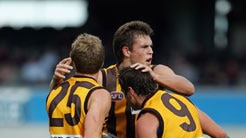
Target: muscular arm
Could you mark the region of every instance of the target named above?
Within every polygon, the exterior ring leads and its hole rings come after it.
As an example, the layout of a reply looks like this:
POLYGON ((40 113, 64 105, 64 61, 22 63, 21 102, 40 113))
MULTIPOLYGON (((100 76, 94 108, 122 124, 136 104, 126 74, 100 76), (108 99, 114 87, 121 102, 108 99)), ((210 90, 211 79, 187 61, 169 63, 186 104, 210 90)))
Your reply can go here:
POLYGON ((194 85, 187 79, 174 73, 172 69, 164 65, 158 65, 154 68, 153 73, 154 71, 153 79, 160 85, 174 92, 184 95, 188 96, 193 94, 195 90, 194 85))
POLYGON ((146 113, 142 114, 140 118, 137 120, 136 127, 136 134, 138 138, 157 138, 157 129, 159 125, 159 122, 157 118, 153 114, 149 113, 146 113))
POLYGON ((102 133, 103 124, 105 120, 105 119, 108 115, 109 109, 110 111, 111 102, 111 98, 109 92, 104 89, 98 89, 93 92, 89 100, 88 105, 88 111, 85 119, 84 132, 84 138, 99 138, 101 133, 102 133))
POLYGON ((138 63, 137 63, 130 66, 136 69, 142 69, 143 72, 150 72, 150 73, 153 78, 159 85, 176 93, 183 95, 189 96, 193 94, 195 90, 194 86, 190 81, 183 77, 175 74, 173 70, 170 68, 164 65, 157 65, 153 70, 148 66, 138 63))

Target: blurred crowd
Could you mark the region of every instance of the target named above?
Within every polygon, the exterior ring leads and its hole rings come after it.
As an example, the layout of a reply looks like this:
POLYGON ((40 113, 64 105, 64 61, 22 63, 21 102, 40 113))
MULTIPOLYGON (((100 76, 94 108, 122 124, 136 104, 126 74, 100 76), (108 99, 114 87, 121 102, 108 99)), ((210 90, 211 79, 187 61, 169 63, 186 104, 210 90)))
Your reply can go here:
POLYGON ((184 76, 190 80, 196 85, 203 86, 218 86, 245 87, 246 81, 246 66, 242 63, 245 63, 246 57, 238 57, 234 55, 230 55, 226 52, 223 50, 218 52, 214 55, 210 55, 205 53, 205 48, 204 50, 202 46, 195 45, 190 52, 184 54, 176 49, 172 52, 172 56, 170 58, 169 66, 174 69, 174 71, 178 74, 182 76, 184 76))
POLYGON ((28 49, 23 48, 17 49, 19 48, 10 49, 13 47, 7 45, 3 43, 1 43, 0 50, 0 62, 1 66, 0 71, 0 81, 1 85, 39 85, 47 84, 51 79, 53 71, 54 66, 58 63, 59 58, 58 54, 55 50, 47 48, 48 49, 42 50, 36 50, 36 51, 28 49))
MULTIPOLYGON (((21 38, 17 40, 13 39, 0 39, 0 86, 11 86, 15 85, 20 86, 20 85, 35 86, 39 85, 44 86, 48 86, 54 71, 56 64, 62 59, 68 56, 71 43, 77 34, 69 35, 65 33, 59 32, 60 33, 57 37, 41 36, 37 35, 36 38, 45 37, 41 40, 33 40, 35 37, 27 36, 28 40, 21 38)), ((180 47, 175 47, 169 46, 168 52, 158 49, 158 46, 154 48, 154 56, 153 63, 156 64, 160 63, 171 67, 175 72, 175 73, 183 76, 187 78, 197 86, 226 86, 245 87, 246 81, 246 67, 244 64, 246 60, 246 49, 244 56, 238 56, 230 54, 226 51, 222 50, 215 53, 217 54, 210 55, 206 54, 204 48, 200 45, 194 45, 188 52, 183 51, 180 47)), ((112 39, 104 42, 106 51, 105 66, 115 63, 111 43, 112 39)), ((156 46, 158 42, 154 42, 155 46, 156 46)), ((107 40, 106 38, 102 38, 102 40, 107 40)))
POLYGON ((246 47, 245 34, 246 30, 245 25, 244 7, 243 1, 230 1, 234 7, 228 17, 231 29, 230 33, 228 32, 229 41, 227 47, 221 49, 213 47, 214 23, 214 1, 186 1, 181 4, 177 1, 161 1, 157 2, 141 1, 143 6, 139 7, 139 1, 110 1, 108 4, 103 1, 89 1, 88 10, 90 14, 86 25, 76 28, 71 28, 67 27, 61 30, 57 30, 50 28, 29 28, 15 29, 8 27, 0 28, 0 85, 43 85, 47 86, 51 80, 56 64, 62 59, 68 56, 71 44, 75 37, 82 32, 87 32, 99 36, 103 41, 106 53, 105 66, 115 63, 115 57, 112 50, 112 39, 114 31, 118 26, 127 21, 132 20, 141 19, 148 22, 153 27, 155 34, 153 39, 154 47, 153 64, 164 64, 172 68, 176 74, 181 75, 187 78, 197 86, 219 86, 242 87, 246 87, 246 47), (232 51, 237 48, 233 45, 231 38, 234 38, 237 43, 241 48, 237 49, 238 53, 232 51), (194 45, 192 41, 197 41, 194 45), (142 10, 144 9, 153 9, 151 10, 142 10), (183 44, 184 40, 187 43, 183 44))

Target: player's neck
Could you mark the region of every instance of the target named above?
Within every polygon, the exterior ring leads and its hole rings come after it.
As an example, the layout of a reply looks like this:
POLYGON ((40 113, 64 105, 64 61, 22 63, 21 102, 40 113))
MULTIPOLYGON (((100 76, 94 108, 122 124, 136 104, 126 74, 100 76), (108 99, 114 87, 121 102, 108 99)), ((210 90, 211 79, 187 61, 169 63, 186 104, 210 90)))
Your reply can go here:
POLYGON ((123 68, 127 67, 131 65, 131 63, 127 61, 124 61, 120 63, 118 67, 119 71, 120 70, 123 68))
POLYGON ((98 80, 98 75, 99 73, 98 72, 94 74, 93 74, 79 73, 77 71, 76 75, 83 76, 85 76, 93 78, 96 80, 98 80))

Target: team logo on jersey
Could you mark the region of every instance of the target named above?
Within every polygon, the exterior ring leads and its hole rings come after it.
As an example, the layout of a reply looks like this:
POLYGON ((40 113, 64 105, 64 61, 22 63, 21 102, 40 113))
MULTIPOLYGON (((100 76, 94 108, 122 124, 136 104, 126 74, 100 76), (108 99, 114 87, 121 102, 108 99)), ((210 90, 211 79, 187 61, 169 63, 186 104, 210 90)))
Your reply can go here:
POLYGON ((116 91, 112 91, 111 93, 110 91, 111 96, 111 100, 115 102, 123 100, 125 97, 123 92, 116 91))

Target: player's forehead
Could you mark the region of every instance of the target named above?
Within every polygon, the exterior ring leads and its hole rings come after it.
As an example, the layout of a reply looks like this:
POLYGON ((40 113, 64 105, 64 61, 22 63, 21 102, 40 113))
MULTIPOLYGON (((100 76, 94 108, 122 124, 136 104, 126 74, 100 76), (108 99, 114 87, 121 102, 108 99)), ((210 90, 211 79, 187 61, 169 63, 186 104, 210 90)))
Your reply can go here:
POLYGON ((146 35, 141 35, 139 36, 138 36, 134 38, 134 42, 133 45, 136 46, 152 46, 153 44, 151 39, 150 36, 146 35))

